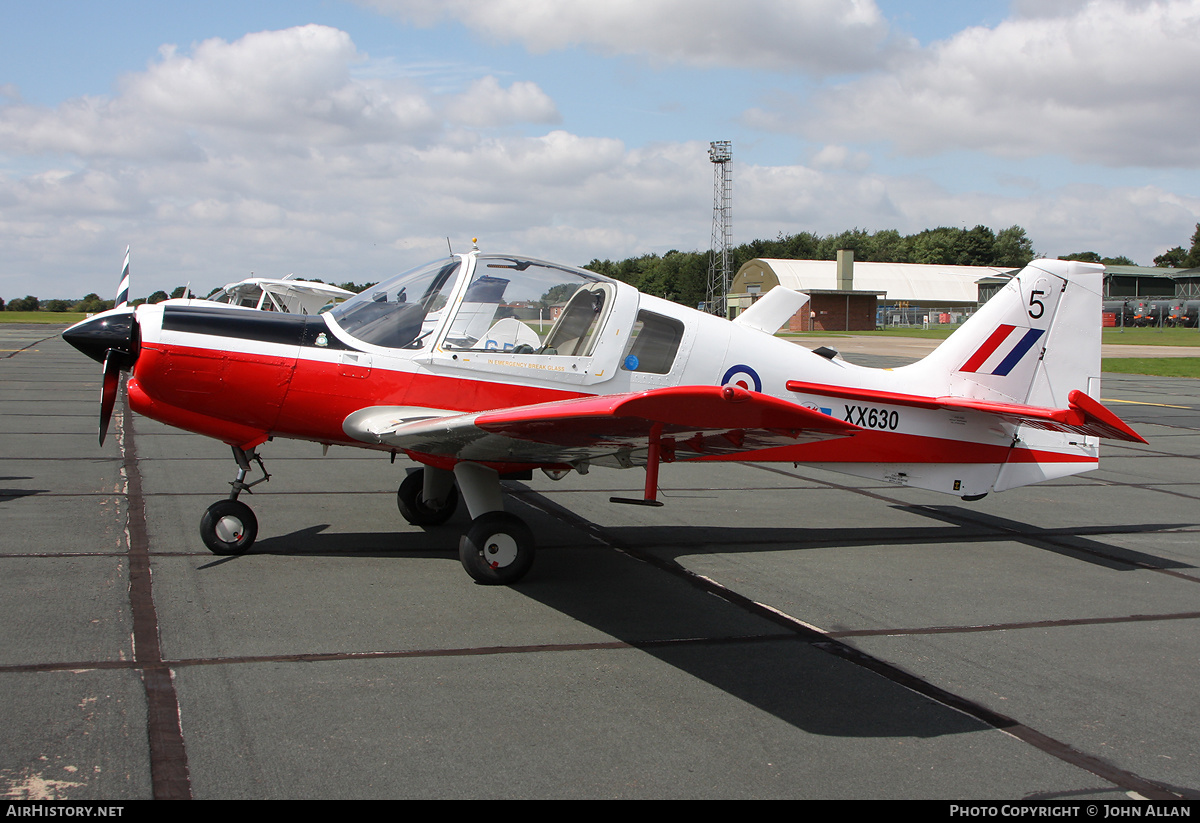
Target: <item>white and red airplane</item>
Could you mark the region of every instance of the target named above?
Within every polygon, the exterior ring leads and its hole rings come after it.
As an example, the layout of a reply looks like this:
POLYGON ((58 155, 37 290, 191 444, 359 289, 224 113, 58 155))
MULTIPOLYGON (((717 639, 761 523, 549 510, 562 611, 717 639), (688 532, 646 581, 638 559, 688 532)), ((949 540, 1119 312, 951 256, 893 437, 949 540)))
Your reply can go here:
POLYGON ((1091 470, 1098 466, 1098 438, 1146 442, 1096 400, 1099 395, 1102 266, 1040 259, 1024 269, 937 349, 918 363, 888 370, 857 366, 772 335, 806 300, 796 292, 777 287, 732 322, 659 299, 588 271, 519 256, 471 251, 399 274, 319 316, 250 312, 197 300, 115 308, 68 328, 63 338, 104 365, 100 439, 103 443, 122 371, 130 371, 128 398, 132 410, 163 423, 220 440, 231 446, 238 468, 231 495, 207 508, 199 527, 204 543, 217 554, 243 554, 257 538, 257 519, 238 494, 269 478, 256 449, 275 436, 401 453, 422 465, 398 487, 398 509, 411 524, 444 523, 463 497, 472 520, 458 547, 466 572, 482 583, 515 583, 534 562, 534 537, 525 522, 505 511, 500 478, 541 469, 553 478, 595 467, 645 467, 644 497, 622 502, 656 506, 660 464, 684 461, 764 461, 804 463, 871 479, 977 499, 988 493, 1091 470), (247 482, 254 461, 264 477, 247 482))

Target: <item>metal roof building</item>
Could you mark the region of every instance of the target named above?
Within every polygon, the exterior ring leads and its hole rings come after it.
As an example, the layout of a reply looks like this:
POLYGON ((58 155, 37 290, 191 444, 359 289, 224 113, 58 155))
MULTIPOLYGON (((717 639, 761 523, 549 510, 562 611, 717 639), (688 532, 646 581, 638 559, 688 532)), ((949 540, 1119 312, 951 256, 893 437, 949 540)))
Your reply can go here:
POLYGON ((745 263, 736 274, 730 288, 731 305, 735 299, 764 294, 778 284, 798 292, 841 290, 865 291, 880 294, 882 303, 907 303, 928 306, 974 306, 981 301, 981 285, 1003 283, 1014 270, 1009 268, 863 262, 853 261, 850 279, 838 277, 838 260, 793 260, 756 258, 745 263))
POLYGON ((1112 265, 1106 266, 1105 285, 1105 297, 1115 298, 1130 297, 1200 297, 1200 269, 1178 269, 1158 267, 1148 267, 1112 265))
MULTIPOLYGON (((729 289, 728 316, 733 317, 750 306, 761 295, 778 285, 803 293, 875 293, 880 306, 903 306, 929 308, 970 307, 986 302, 1017 271, 1011 268, 866 262, 853 261, 852 255, 840 252, 841 260, 800 260, 755 258, 744 264, 735 275, 729 289)), ((1142 297, 1200 298, 1200 269, 1178 269, 1115 265, 1106 267, 1103 295, 1107 298, 1142 297)))

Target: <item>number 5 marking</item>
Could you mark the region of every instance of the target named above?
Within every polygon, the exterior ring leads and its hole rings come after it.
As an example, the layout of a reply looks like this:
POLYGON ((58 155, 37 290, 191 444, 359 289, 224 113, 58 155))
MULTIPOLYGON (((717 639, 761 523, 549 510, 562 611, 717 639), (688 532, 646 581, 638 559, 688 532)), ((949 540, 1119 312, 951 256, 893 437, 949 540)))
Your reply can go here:
POLYGON ((1029 316, 1034 319, 1040 318, 1044 313, 1044 306, 1043 302, 1037 299, 1037 296, 1045 295, 1045 292, 1041 290, 1035 290, 1031 292, 1029 304, 1030 308, 1028 312, 1029 316), (1033 309, 1036 305, 1036 313, 1033 309))

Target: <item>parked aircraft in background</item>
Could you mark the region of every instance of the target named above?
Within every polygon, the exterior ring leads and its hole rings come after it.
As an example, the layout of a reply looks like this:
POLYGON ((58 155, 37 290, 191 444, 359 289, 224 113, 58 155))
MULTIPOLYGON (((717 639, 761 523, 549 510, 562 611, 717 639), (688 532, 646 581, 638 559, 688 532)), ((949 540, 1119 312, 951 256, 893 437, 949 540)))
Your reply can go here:
POLYGON ((327 284, 295 279, 290 275, 283 278, 251 278, 226 285, 223 289, 207 297, 209 301, 248 308, 297 314, 318 314, 322 310, 354 296, 354 292, 327 284))

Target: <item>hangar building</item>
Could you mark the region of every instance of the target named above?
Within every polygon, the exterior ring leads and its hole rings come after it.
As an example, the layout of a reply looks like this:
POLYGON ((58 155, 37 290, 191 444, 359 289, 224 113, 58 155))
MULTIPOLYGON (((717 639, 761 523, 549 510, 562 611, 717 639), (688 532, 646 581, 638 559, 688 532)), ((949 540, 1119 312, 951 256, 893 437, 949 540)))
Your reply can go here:
POLYGON ((1106 299, 1118 299, 1128 297, 1166 297, 1193 298, 1200 297, 1200 269, 1176 269, 1156 267, 1122 266, 1106 266, 1105 287, 1104 295, 1106 299))
POLYGON ((831 331, 875 329, 878 317, 885 323, 899 322, 910 323, 912 317, 932 317, 931 322, 957 322, 995 292, 1015 271, 1007 268, 888 263, 854 262, 852 252, 842 251, 836 260, 793 260, 756 258, 745 263, 734 276, 728 298, 728 316, 734 318, 777 284, 807 295, 811 300, 789 321, 788 328, 793 331, 831 331))

